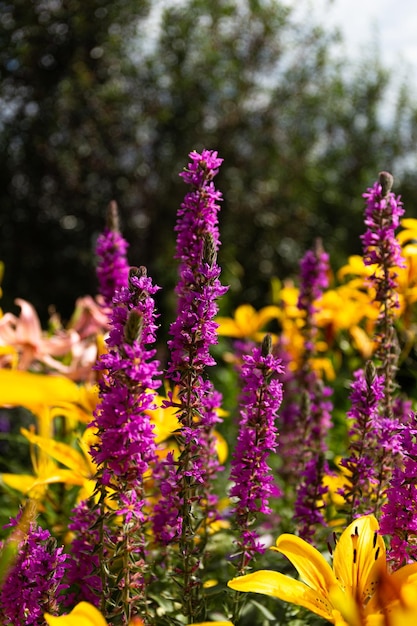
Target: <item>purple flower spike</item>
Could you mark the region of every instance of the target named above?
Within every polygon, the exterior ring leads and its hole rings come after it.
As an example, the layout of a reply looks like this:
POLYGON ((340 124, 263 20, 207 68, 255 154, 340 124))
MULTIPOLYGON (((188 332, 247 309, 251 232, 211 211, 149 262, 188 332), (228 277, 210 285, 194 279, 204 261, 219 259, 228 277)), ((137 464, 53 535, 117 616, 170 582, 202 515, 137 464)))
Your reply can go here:
POLYGON ((96 247, 96 254, 98 258, 97 270, 96 270, 99 283, 99 293, 103 296, 106 307, 112 307, 112 299, 116 291, 122 287, 127 286, 129 267, 127 259, 127 254, 128 243, 120 233, 119 229, 117 205, 115 202, 111 202, 108 211, 108 224, 102 234, 98 237, 96 247))
POLYGON ((314 305, 314 301, 319 299, 322 295, 324 290, 328 287, 329 261, 329 255, 323 249, 320 241, 317 242, 314 250, 308 250, 301 261, 300 266, 300 289, 298 301, 298 308, 305 311, 308 316, 313 315, 317 310, 314 305))
POLYGON ((396 272, 391 269, 397 267, 404 267, 404 260, 401 253, 401 247, 395 236, 395 231, 400 223, 400 218, 404 213, 403 205, 400 198, 395 196, 390 190, 393 183, 393 176, 387 172, 381 172, 379 180, 362 195, 366 199, 365 218, 365 223, 367 230, 361 237, 364 249, 364 261, 365 265, 377 264, 387 272, 384 276, 385 284, 382 279, 376 276, 372 277, 377 289, 376 301, 384 301, 388 290, 396 289, 396 272))
POLYGON ((349 432, 350 450, 350 456, 341 460, 341 465, 349 472, 349 481, 339 493, 344 496, 347 506, 350 520, 361 514, 372 513, 375 502, 372 502, 373 492, 377 484, 377 471, 375 455, 379 419, 379 409, 384 396, 384 377, 377 374, 372 362, 368 362, 364 371, 360 370, 355 372, 350 395, 351 407, 346 416, 352 421, 349 432))
POLYGON ((280 360, 271 353, 270 336, 267 336, 262 348, 254 348, 251 355, 243 356, 243 364, 241 370, 241 377, 243 385, 240 401, 240 418, 238 440, 232 461, 231 478, 234 484, 230 491, 230 497, 236 501, 233 511, 241 536, 238 542, 242 552, 241 572, 243 571, 256 552, 264 551, 257 532, 249 529, 258 513, 268 514, 272 512, 269 506, 269 500, 272 495, 276 496, 280 494, 268 463, 268 456, 277 450, 277 429, 275 423, 277 412, 282 400, 282 385, 277 376, 283 374, 283 368, 280 360))
POLYGON ((36 526, 32 523, 28 533, 20 544, 17 559, 3 584, 0 596, 0 607, 3 618, 2 624, 17 626, 43 626, 45 622, 43 616, 44 612, 48 612, 54 615, 58 615, 62 591, 67 587, 62 583, 66 567, 67 555, 63 553, 63 547, 58 547, 48 531, 36 526))
POLYGON ((194 621, 194 610, 201 600, 201 581, 196 577, 204 542, 195 541, 196 532, 207 532, 211 520, 216 516, 216 499, 212 492, 214 479, 219 469, 213 427, 219 420, 215 411, 221 399, 206 376, 206 367, 216 365, 210 352, 211 346, 217 343, 217 324, 214 319, 218 312, 217 299, 228 290, 220 282, 220 268, 217 263, 217 254, 219 247, 218 216, 222 195, 215 187, 213 181, 222 162, 216 152, 204 150, 201 154, 192 151, 188 166, 180 176, 192 188, 186 195, 179 211, 176 225, 177 241, 175 258, 179 260, 179 278, 176 290, 178 299, 176 320, 171 324, 169 346, 171 358, 167 370, 167 376, 177 389, 178 401, 167 404, 176 408, 180 427, 177 434, 179 449, 178 462, 172 455, 167 457, 158 474, 161 497, 155 509, 154 532, 162 543, 177 541, 182 559, 176 571, 182 578, 182 598, 189 621, 194 621), (180 517, 180 525, 174 518, 180 517))
POLYGON ((96 549, 100 542, 100 528, 97 523, 98 517, 98 511, 94 506, 92 501, 82 501, 73 509, 68 529, 73 532, 73 537, 66 578, 70 589, 64 598, 65 607, 70 611, 78 602, 85 601, 99 607, 102 591, 102 582, 99 574, 99 555, 96 549))
POLYGON ((176 258, 180 260, 179 279, 176 289, 178 300, 178 318, 171 324, 170 331, 172 338, 168 343, 172 356, 167 369, 167 376, 179 389, 178 418, 182 425, 181 435, 184 448, 188 449, 186 467, 180 468, 179 473, 184 472, 195 484, 208 485, 211 477, 218 469, 211 431, 218 419, 213 403, 214 396, 219 407, 220 396, 205 377, 205 367, 214 365, 215 361, 210 352, 211 346, 217 343, 217 324, 214 319, 218 312, 217 299, 228 290, 219 280, 221 269, 217 264, 217 252, 219 247, 218 214, 222 194, 216 190, 212 181, 222 162, 216 152, 205 150, 200 154, 194 151, 189 155, 191 160, 186 170, 179 175, 193 188, 185 197, 178 214, 176 229, 177 235, 176 258))
POLYGON ((366 231, 361 237, 363 245, 365 265, 377 265, 376 269, 369 279, 369 285, 375 289, 375 301, 381 304, 381 308, 376 331, 376 339, 377 345, 376 356, 380 363, 379 370, 385 377, 385 389, 384 410, 387 417, 393 418, 393 393, 396 387, 395 376, 398 365, 398 350, 396 334, 394 326, 394 310, 398 307, 397 282, 397 267, 404 267, 405 263, 401 253, 401 247, 395 236, 395 231, 399 224, 404 211, 400 197, 396 197, 391 191, 393 176, 387 172, 381 172, 378 181, 362 195, 366 199, 365 218, 366 231))
POLYGON ((105 372, 100 382, 100 401, 96 410, 93 425, 98 429, 99 443, 93 446, 91 454, 98 467, 103 484, 115 488, 126 499, 126 493, 137 488, 142 489, 143 476, 155 458, 155 443, 153 429, 146 411, 154 409, 155 390, 159 385, 158 361, 154 360, 156 351, 148 346, 155 341, 156 330, 153 295, 158 289, 147 276, 144 268, 130 270, 129 287, 121 288, 114 296, 110 335, 107 341, 109 352, 102 355, 97 368, 105 372))
POLYGON ((417 433, 417 420, 415 414, 411 414, 411 422, 400 431, 400 445, 403 456, 403 462, 394 468, 389 488, 386 493, 386 502, 382 508, 382 514, 380 522, 380 534, 391 535, 390 546, 387 555, 394 569, 417 560, 417 547, 416 543, 417 531, 417 445, 416 441, 417 433))

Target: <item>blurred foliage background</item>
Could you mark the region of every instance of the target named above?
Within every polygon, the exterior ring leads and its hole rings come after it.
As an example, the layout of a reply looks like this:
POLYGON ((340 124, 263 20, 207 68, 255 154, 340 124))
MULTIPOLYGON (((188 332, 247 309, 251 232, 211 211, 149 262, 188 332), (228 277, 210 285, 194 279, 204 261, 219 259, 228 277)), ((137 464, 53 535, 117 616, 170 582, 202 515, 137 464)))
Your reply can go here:
POLYGON ((221 217, 223 282, 231 284, 226 306, 231 308, 245 300, 259 307, 269 302, 271 277, 283 278, 296 272, 301 255, 316 237, 321 237, 336 266, 360 249, 359 235, 363 230, 362 193, 384 168, 394 173, 409 216, 415 215, 417 107, 406 84, 382 67, 376 50, 355 65, 341 56, 340 37, 314 22, 308 2, 296 2, 297 12, 278 0, 30 0, 0 0, 0 257, 5 263, 3 310, 13 310, 16 296, 31 300, 45 321, 51 304, 68 320, 77 296, 95 292, 94 243, 104 224, 106 207, 113 198, 119 205, 123 233, 130 244, 130 262, 147 265, 155 281, 164 287, 159 308, 170 309, 177 264, 173 263, 175 213, 186 190, 178 175, 192 149, 217 149, 225 161, 216 183, 225 195, 221 217))

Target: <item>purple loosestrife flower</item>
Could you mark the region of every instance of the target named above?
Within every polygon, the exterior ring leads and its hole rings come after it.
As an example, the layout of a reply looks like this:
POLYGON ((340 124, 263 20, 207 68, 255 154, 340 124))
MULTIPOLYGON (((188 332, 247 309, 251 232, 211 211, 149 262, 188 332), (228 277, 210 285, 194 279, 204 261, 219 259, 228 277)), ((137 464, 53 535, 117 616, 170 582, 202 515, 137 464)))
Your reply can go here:
POLYGON ((377 484, 375 461, 375 450, 377 443, 377 426, 379 419, 379 409, 384 396, 384 377, 377 374, 372 362, 368 362, 364 371, 360 370, 355 372, 350 395, 351 407, 347 414, 348 419, 352 420, 349 432, 349 444, 350 456, 341 460, 341 466, 347 470, 349 477, 349 481, 339 493, 345 498, 350 521, 359 515, 371 513, 375 504, 373 492, 377 484))
POLYGON ((332 392, 330 388, 324 385, 315 371, 310 371, 301 382, 305 387, 301 397, 297 428, 298 448, 296 452, 298 483, 296 488, 295 515, 298 524, 300 536, 306 540, 311 540, 319 526, 323 526, 325 522, 323 511, 322 497, 329 489, 323 485, 323 477, 331 473, 325 455, 327 449, 326 436, 331 426, 331 418, 332 402, 328 399, 332 392))
POLYGON ((243 573, 255 553, 264 551, 257 532, 250 529, 258 513, 271 514, 269 503, 270 496, 280 494, 268 463, 268 456, 277 450, 277 429, 275 423, 277 412, 282 400, 282 384, 277 377, 284 372, 280 360, 271 353, 271 339, 268 334, 261 348, 254 348, 251 355, 244 355, 241 371, 242 389, 240 400, 240 418, 238 439, 232 462, 231 479, 234 483, 230 491, 230 496, 235 502, 232 512, 240 533, 238 543, 242 556, 239 572, 243 573))
POLYGON ((155 470, 154 477, 160 488, 161 497, 158 502, 154 505, 153 512, 153 532, 156 541, 165 546, 178 541, 181 533, 183 519, 180 513, 182 505, 178 483, 178 479, 177 472, 178 462, 175 461, 173 452, 169 452, 166 458, 159 463, 155 470))
POLYGON ((402 201, 391 192, 393 181, 392 175, 387 172, 381 172, 377 182, 362 195, 366 199, 365 218, 365 223, 367 230, 361 237, 363 248, 365 265, 376 265, 376 269, 370 277, 369 281, 375 292, 375 301, 381 304, 381 310, 378 322, 376 337, 378 346, 376 355, 380 362, 379 370, 385 375, 385 411, 388 417, 392 417, 393 412, 392 403, 392 394, 395 388, 395 374, 397 369, 398 351, 394 322, 394 310, 398 307, 397 286, 397 276, 396 267, 404 267, 404 260, 401 254, 401 247, 395 236, 395 231, 404 212, 402 201))
MULTIPOLYGON (((207 523, 207 516, 213 517, 215 500, 210 492, 214 476, 220 467, 214 449, 213 428, 218 419, 213 407, 213 385, 206 379, 205 368, 216 364, 210 353, 211 346, 217 343, 217 324, 214 319, 218 311, 216 300, 228 290, 222 285, 219 278, 221 270, 217 263, 217 253, 219 248, 218 213, 222 196, 212 183, 222 162, 215 151, 204 150, 201 154, 192 151, 187 169, 180 176, 192 188, 186 195, 179 211, 176 225, 177 241, 175 258, 179 260, 179 279, 176 290, 178 300, 177 317, 170 327, 171 338, 168 343, 170 351, 170 362, 167 369, 167 376, 178 389, 178 402, 169 404, 177 408, 178 419, 181 425, 177 438, 180 452, 176 468, 179 512, 182 522, 180 535, 178 540, 183 561, 181 565, 183 585, 182 589, 184 612, 191 621, 198 612, 200 585, 194 578, 198 569, 200 547, 196 543, 194 537, 197 528, 207 523)), ((176 499, 172 489, 173 471, 165 466, 165 473, 168 483, 160 485, 161 497, 158 510, 158 535, 167 537, 175 531, 172 522, 172 512, 168 509, 176 499), (165 509, 167 517, 165 532, 162 516, 165 509)))
MULTIPOLYGON (((220 208, 221 192, 216 190, 212 181, 222 161, 214 151, 205 150, 200 154, 194 151, 189 155, 191 160, 186 170, 180 174, 184 181, 192 186, 180 208, 176 225, 177 243, 175 258, 179 260, 179 280, 176 287, 178 316, 169 329, 172 339, 168 342, 171 358, 166 374, 179 389, 178 418, 182 425, 181 437, 183 449, 187 449, 187 459, 182 469, 192 482, 202 484, 206 482, 208 469, 201 456, 201 448, 210 445, 210 432, 215 423, 219 421, 213 407, 213 385, 204 377, 205 367, 214 365, 215 361, 210 352, 211 346, 217 343, 217 324, 214 319, 218 311, 217 299, 227 291, 227 287, 222 286, 219 278, 221 270, 217 263, 217 252, 220 245, 217 214, 220 208)), ((220 403, 220 396, 216 393, 216 397, 220 403)), ((215 464, 215 457, 210 461, 215 464)))
POLYGON ((300 264, 300 287, 297 308, 305 313, 304 340, 305 358, 308 358, 315 350, 314 342, 317 331, 314 322, 314 315, 317 311, 316 301, 321 298, 323 292, 328 286, 329 262, 329 255, 324 250, 320 240, 317 240, 315 248, 306 252, 300 264))
POLYGON ((119 289, 113 299, 110 334, 107 340, 109 351, 101 356, 97 368, 103 372, 99 384, 99 402, 95 411, 93 425, 97 428, 99 442, 92 447, 91 454, 98 467, 96 474, 97 485, 96 492, 100 497, 100 526, 102 549, 100 557, 101 576, 104 602, 108 592, 106 571, 109 566, 105 562, 107 547, 114 547, 114 537, 108 535, 106 529, 105 501, 108 496, 108 489, 115 490, 111 497, 118 508, 116 512, 123 520, 116 547, 112 554, 112 560, 122 562, 123 577, 117 609, 123 614, 127 623, 132 616, 132 609, 141 603, 146 607, 146 553, 145 528, 146 516, 144 509, 147 502, 146 475, 156 459, 156 447, 153 428, 147 411, 157 408, 154 400, 159 382, 159 362, 155 360, 156 349, 150 347, 155 341, 156 326, 153 296, 158 289, 147 276, 145 268, 131 268, 127 286, 119 289))
POLYGON ((378 375, 373 364, 369 361, 366 366, 365 373, 360 370, 355 373, 355 379, 352 385, 351 401, 352 406, 347 416, 353 420, 349 434, 350 438, 350 456, 342 460, 341 465, 349 471, 349 484, 339 492, 345 497, 351 519, 359 515, 372 513, 378 516, 394 467, 401 462, 402 452, 401 432, 402 428, 400 419, 396 417, 385 417, 383 411, 384 387, 384 376, 378 375))
MULTIPOLYGON (((323 249, 321 242, 317 241, 314 249, 306 253, 300 264, 300 291, 297 305, 300 311, 304 313, 304 324, 302 331, 304 342, 304 350, 301 367, 294 380, 289 382, 289 389, 295 390, 296 397, 289 406, 294 414, 294 404, 298 402, 298 415, 295 420, 294 431, 289 440, 296 452, 293 462, 295 477, 298 481, 296 493, 295 512, 301 535, 305 539, 311 539, 317 527, 317 520, 324 522, 322 510, 322 495, 328 490, 322 485, 323 475, 329 472, 328 466, 324 459, 327 450, 326 436, 331 424, 331 416, 332 404, 329 398, 331 390, 323 384, 313 366, 318 331, 316 323, 317 301, 321 298, 323 291, 328 286, 329 256, 323 249)), ((288 442, 287 432, 284 439, 288 442)))
POLYGON ((159 363, 154 358, 157 350, 148 347, 155 341, 156 330, 153 295, 158 289, 147 276, 144 268, 130 270, 129 286, 120 289, 114 296, 110 335, 107 341, 109 351, 101 357, 96 369, 103 370, 103 375, 100 381, 99 403, 95 413, 93 424, 98 430, 99 443, 94 445, 91 453, 94 461, 99 467, 99 478, 102 483, 115 489, 124 499, 138 487, 142 492, 144 475, 155 458, 155 444, 153 428, 146 411, 156 408, 154 400, 156 394, 155 390, 159 385, 159 363))
POLYGON ((63 554, 63 547, 57 547, 55 540, 48 531, 36 526, 32 523, 27 534, 20 543, 17 559, 5 580, 0 595, 0 606, 3 619, 2 624, 6 625, 21 626, 44 626, 43 613, 47 612, 56 615, 59 611, 61 593, 67 587, 62 583, 65 572, 67 555, 63 554))
POLYGON ((114 201, 109 204, 107 225, 103 233, 98 237, 96 247, 96 254, 98 258, 97 269, 97 276, 99 283, 99 293, 103 296, 105 305, 111 308, 113 296, 119 288, 127 286, 129 267, 127 259, 127 252, 128 244, 121 234, 120 235, 117 205, 114 201))
POLYGON ((390 546, 387 555, 394 569, 398 569, 403 565, 417 560, 417 445, 416 441, 417 433, 417 424, 416 415, 412 414, 412 423, 403 428, 400 432, 400 444, 403 454, 403 462, 394 468, 389 487, 386 492, 386 502, 383 506, 380 524, 380 534, 391 535, 390 546))
POLYGON ((318 527, 324 524, 322 497, 327 493, 328 488, 322 484, 323 476, 330 471, 323 455, 314 454, 306 463, 302 473, 301 480, 297 490, 297 498, 295 504, 295 518, 297 519, 299 528, 299 535, 306 540, 312 537, 318 527))
POLYGON ((66 609, 71 610, 78 602, 87 601, 98 608, 102 591, 102 581, 98 574, 100 566, 97 548, 100 542, 100 528, 97 523, 98 515, 97 507, 91 506, 92 501, 82 501, 73 509, 71 519, 68 527, 74 537, 71 543, 71 549, 66 576, 70 591, 66 593, 64 601, 66 609))

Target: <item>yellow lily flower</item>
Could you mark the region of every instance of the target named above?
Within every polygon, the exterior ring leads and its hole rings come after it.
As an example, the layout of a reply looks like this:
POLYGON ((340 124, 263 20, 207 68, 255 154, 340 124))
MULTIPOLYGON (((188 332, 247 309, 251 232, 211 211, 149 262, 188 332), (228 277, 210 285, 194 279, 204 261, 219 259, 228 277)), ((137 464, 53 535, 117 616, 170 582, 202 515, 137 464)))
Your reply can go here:
MULTIPOLYGON (((57 482, 53 480, 58 470, 56 464, 46 453, 41 450, 36 454, 33 446, 30 452, 34 475, 1 473, 1 478, 3 483, 14 489, 22 492, 37 501, 41 502, 45 493, 48 482, 57 482)), ((49 439, 52 435, 52 422, 49 406, 40 406, 37 415, 38 427, 40 436, 49 439)))
POLYGON ((96 468, 89 453, 89 449, 96 438, 92 428, 86 429, 79 443, 82 452, 65 443, 56 441, 50 437, 43 437, 23 428, 21 432, 30 443, 37 446, 39 450, 51 459, 45 471, 35 476, 7 474, 2 475, 3 481, 10 486, 26 494, 35 488, 58 482, 81 487, 77 500, 83 500, 92 495, 95 487, 94 479, 96 468), (58 468, 53 461, 59 462, 65 468, 58 468))
POLYGON ((262 340, 265 333, 260 332, 271 320, 280 318, 281 312, 277 306, 272 305, 264 307, 258 311, 252 306, 248 304, 243 304, 237 308, 233 318, 218 316, 215 321, 219 324, 217 331, 219 335, 237 338, 249 338, 258 341, 262 340))
POLYGON ((107 623, 101 612, 91 604, 86 602, 80 602, 68 615, 58 616, 53 616, 47 613, 43 615, 48 626, 107 626, 107 623))
MULTIPOLYGON (((80 386, 63 376, 37 374, 21 371, 0 369, 0 406, 23 406, 35 414, 37 421, 37 433, 25 430, 23 433, 30 442, 37 445, 37 452, 32 446, 31 455, 34 475, 17 475, 5 473, 1 475, 3 482, 12 488, 22 492, 41 502, 48 484, 59 482, 70 482, 69 471, 58 467, 56 461, 62 461, 62 453, 61 458, 57 458, 56 454, 60 445, 53 441, 53 418, 58 415, 64 415, 68 420, 69 427, 77 425, 79 421, 86 422, 91 420, 92 411, 96 403, 97 395, 96 389, 92 387, 80 386), (56 455, 50 453, 53 446, 56 455)), ((70 456, 67 448, 66 459, 70 456)))
MULTIPOLYGON (((381 615, 393 602, 393 596, 382 597, 377 592, 382 573, 387 572, 385 547, 382 537, 378 534, 379 526, 375 516, 367 515, 354 520, 343 532, 334 550, 333 569, 320 552, 299 537, 288 534, 281 535, 272 549, 284 554, 296 568, 302 580, 296 580, 279 572, 263 570, 230 580, 227 586, 238 591, 262 593, 304 607, 330 622, 339 626, 356 626, 360 624, 378 624, 381 615)), ((388 576, 392 583, 402 586, 413 580, 412 576, 417 573, 417 563, 405 567, 388 576)))
POLYGON ((191 626, 235 626, 229 621, 212 621, 210 622, 195 623, 192 625, 188 625, 191 626))
POLYGON ((416 579, 415 575, 412 575, 408 583, 401 585, 393 585, 389 576, 383 577, 381 586, 381 595, 383 598, 386 593, 394 594, 394 598, 390 605, 390 610, 386 617, 386 622, 387 626, 415 626, 417 623, 417 608, 416 579))
POLYGON ((86 386, 78 385, 64 376, 38 374, 17 370, 0 369, 0 406, 22 406, 37 414, 40 407, 48 406, 63 409, 64 413, 68 408, 77 413, 77 417, 80 421, 87 422, 91 420, 91 415, 97 401, 97 388, 93 386, 86 386))

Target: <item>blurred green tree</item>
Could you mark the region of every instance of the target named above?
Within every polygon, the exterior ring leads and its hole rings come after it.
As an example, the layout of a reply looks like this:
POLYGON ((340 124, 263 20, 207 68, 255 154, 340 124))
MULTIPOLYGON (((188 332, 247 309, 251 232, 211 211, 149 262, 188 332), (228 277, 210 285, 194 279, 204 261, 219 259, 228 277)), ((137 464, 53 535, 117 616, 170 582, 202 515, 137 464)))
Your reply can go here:
POLYGON ((93 289, 92 242, 95 234, 102 229, 105 207, 113 197, 120 195, 128 207, 136 201, 128 195, 134 180, 135 121, 129 111, 135 104, 130 102, 128 84, 137 67, 130 56, 130 44, 139 36, 138 25, 149 11, 149 0, 89 0, 85 3, 81 0, 14 0, 0 2, 0 91, 1 111, 0 118, 1 258, 5 261, 4 306, 9 306, 16 295, 31 300, 45 318, 48 305, 54 304, 68 316, 73 308, 75 297, 93 289))
POLYGON ((337 262, 359 249, 358 236, 363 229, 361 192, 374 181, 379 170, 401 168, 410 198, 416 185, 411 176, 416 110, 405 87, 397 88, 374 54, 355 69, 347 66, 338 53, 338 37, 313 22, 305 3, 303 19, 280 0, 213 0, 153 1, 151 12, 146 2, 53 0, 28 3, 19 0, 12 5, 3 2, 0 53, 3 109, 0 148, 2 163, 1 257, 6 261, 5 297, 29 297, 42 311, 51 301, 67 315, 77 294, 93 290, 92 241, 103 223, 104 208, 112 198, 118 201, 133 263, 146 264, 157 282, 167 288, 160 307, 168 308, 176 273, 173 261, 175 213, 185 190, 178 175, 191 149, 215 148, 225 160, 218 182, 225 195, 221 217, 223 247, 220 258, 225 273, 224 281, 231 283, 230 303, 246 299, 259 306, 267 301, 271 277, 293 273, 305 248, 319 235, 337 262), (385 114, 387 95, 396 101, 392 113, 385 114))

